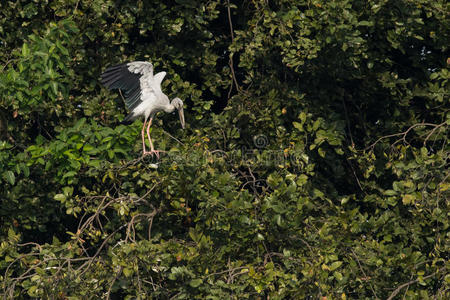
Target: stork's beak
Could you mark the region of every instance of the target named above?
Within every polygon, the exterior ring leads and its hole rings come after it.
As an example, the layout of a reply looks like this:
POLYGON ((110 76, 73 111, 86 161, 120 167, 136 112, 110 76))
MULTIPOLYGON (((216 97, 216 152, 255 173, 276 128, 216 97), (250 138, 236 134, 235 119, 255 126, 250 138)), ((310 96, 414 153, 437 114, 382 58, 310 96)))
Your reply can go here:
POLYGON ((182 107, 178 109, 178 112, 182 128, 184 129, 185 127, 185 123, 184 114, 183 107, 182 107))

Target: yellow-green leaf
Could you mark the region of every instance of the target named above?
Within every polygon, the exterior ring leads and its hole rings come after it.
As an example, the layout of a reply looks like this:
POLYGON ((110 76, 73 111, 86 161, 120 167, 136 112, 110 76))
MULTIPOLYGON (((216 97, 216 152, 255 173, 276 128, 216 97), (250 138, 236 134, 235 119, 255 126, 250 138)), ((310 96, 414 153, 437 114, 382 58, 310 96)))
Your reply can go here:
POLYGON ((407 194, 403 196, 402 201, 404 205, 408 205, 414 202, 415 198, 416 199, 414 195, 410 194, 407 194))

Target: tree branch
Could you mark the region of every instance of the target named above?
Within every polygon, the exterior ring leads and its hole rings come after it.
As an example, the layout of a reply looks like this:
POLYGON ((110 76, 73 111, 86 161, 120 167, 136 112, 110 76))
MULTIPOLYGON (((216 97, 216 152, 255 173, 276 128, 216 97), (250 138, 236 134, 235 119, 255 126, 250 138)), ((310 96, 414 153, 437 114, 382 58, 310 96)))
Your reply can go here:
MULTIPOLYGON (((229 64, 232 75, 232 78, 235 85, 237 91, 239 92, 240 90, 240 88, 236 78, 234 67, 233 57, 233 53, 231 53, 230 56, 229 64)), ((231 1, 227 0, 227 8, 228 18, 231 36, 232 44, 234 41, 234 33, 232 21, 231 17, 230 2, 231 1)), ((228 94, 228 98, 230 98, 231 93, 233 84, 232 86, 231 84, 230 89, 228 94)))
MULTIPOLYGON (((415 280, 410 281, 399 286, 395 289, 387 299, 388 300, 390 300, 394 298, 403 288, 408 287, 412 284, 419 282, 419 279, 415 279, 415 280)), ((432 277, 441 272, 444 268, 442 268, 431 274, 423 277, 422 280, 425 280, 432 277)))

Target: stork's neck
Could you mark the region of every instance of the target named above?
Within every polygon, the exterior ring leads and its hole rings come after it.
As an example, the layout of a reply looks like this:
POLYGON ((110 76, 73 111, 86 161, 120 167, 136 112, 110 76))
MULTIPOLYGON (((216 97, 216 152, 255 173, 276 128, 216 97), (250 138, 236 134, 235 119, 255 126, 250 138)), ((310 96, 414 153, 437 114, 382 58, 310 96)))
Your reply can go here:
POLYGON ((173 105, 170 103, 168 103, 168 104, 164 106, 163 110, 168 113, 170 113, 174 111, 175 109, 174 105, 173 105))

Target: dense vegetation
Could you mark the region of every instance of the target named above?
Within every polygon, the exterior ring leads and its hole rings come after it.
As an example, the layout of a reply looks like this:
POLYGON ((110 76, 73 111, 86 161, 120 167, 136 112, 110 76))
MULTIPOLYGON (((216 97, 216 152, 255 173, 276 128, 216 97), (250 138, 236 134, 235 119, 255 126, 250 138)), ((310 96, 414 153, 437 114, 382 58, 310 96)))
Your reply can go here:
POLYGON ((0 294, 5 298, 97 299, 101 298, 134 299, 448 299, 450 294, 449 253, 449 97, 449 4, 443 0, 334 0, 222 1, 21 0, 0 2, 0 294), (151 131, 157 149, 167 150, 159 159, 141 156, 140 121, 130 126, 118 125, 127 113, 119 93, 107 91, 98 80, 106 66, 133 60, 149 60, 157 71, 168 71, 163 90, 172 98, 177 96, 185 100, 186 130, 182 130, 176 115, 160 114, 151 131))

